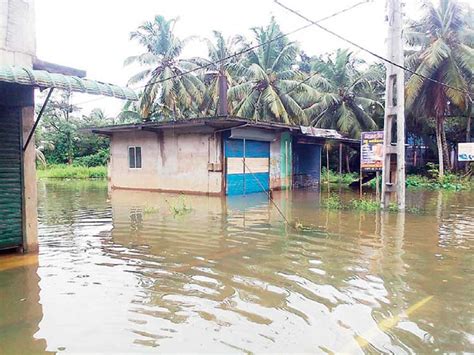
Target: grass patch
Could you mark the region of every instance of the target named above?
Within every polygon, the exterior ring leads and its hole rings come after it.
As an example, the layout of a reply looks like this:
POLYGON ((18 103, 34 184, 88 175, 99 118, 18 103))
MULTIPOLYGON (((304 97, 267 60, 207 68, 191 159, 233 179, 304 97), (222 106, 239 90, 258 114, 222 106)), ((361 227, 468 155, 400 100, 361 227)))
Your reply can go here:
POLYGON ((378 210, 381 208, 379 203, 377 201, 365 198, 361 198, 363 199, 352 199, 349 203, 348 205, 349 209, 368 212, 373 212, 378 210))
POLYGON ((40 179, 48 178, 55 179, 103 179, 107 178, 107 167, 103 166, 93 167, 89 167, 69 165, 49 165, 45 168, 37 169, 37 177, 40 179))
POLYGON ((187 205, 186 200, 183 195, 182 196, 178 198, 170 201, 171 200, 165 200, 169 207, 169 209, 171 213, 174 217, 181 216, 188 214, 192 211, 192 207, 187 205))
POLYGON ((340 210, 344 208, 344 205, 341 200, 339 196, 339 195, 334 194, 330 194, 324 201, 323 199, 323 203, 322 203, 325 208, 333 210, 340 210))
MULTIPOLYGON (((322 202, 323 207, 330 210, 350 210, 364 212, 374 212, 382 210, 381 206, 379 202, 369 197, 366 197, 358 199, 352 199, 347 203, 341 200, 340 196, 336 194, 332 194, 325 198, 322 202)), ((420 214, 423 212, 420 208, 414 207, 407 207, 405 210, 406 212, 414 214, 420 214)), ((399 212, 398 206, 394 203, 390 203, 387 210, 390 212, 399 212)))

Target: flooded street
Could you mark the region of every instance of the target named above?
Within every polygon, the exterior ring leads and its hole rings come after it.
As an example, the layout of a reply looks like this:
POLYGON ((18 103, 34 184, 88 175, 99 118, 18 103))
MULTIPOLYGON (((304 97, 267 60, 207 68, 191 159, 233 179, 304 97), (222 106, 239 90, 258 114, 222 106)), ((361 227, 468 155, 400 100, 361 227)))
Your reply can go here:
MULTIPOLYGON (((0 257, 0 354, 103 352, 117 353, 168 352, 203 352, 412 353, 474 352, 474 259, 474 192, 409 191, 406 204, 419 209, 420 213, 361 213, 353 211, 329 211, 319 207, 325 192, 280 192, 274 194, 275 201, 289 220, 303 226, 301 232, 289 228, 264 194, 228 198, 172 195, 117 190, 108 196, 106 182, 39 182, 40 255, 0 257)), ((344 199, 357 197, 346 190, 344 199)))

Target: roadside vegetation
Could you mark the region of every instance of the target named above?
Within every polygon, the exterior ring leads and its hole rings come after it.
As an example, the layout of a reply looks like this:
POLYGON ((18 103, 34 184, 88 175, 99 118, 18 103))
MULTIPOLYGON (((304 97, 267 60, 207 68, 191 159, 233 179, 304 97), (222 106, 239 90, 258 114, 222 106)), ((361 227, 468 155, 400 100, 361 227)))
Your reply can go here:
MULTIPOLYGON (((381 205, 376 199, 370 196, 364 196, 358 199, 352 199, 346 202, 341 199, 340 195, 336 194, 331 194, 324 198, 322 202, 322 206, 327 209, 332 210, 349 210, 369 213, 378 211, 382 210, 381 205)), ((414 207, 407 207, 405 212, 414 213, 420 213, 423 211, 418 208, 414 207)), ((398 208, 396 204, 390 204, 388 210, 390 212, 398 212, 398 208)))
POLYGON ((46 168, 39 168, 37 171, 37 177, 41 179, 45 178, 58 179, 107 179, 107 167, 103 166, 97 166, 93 167, 70 165, 66 165, 62 164, 60 165, 50 165, 46 168))
MULTIPOLYGON (((252 28, 252 37, 236 35, 226 38, 217 30, 211 38, 181 38, 176 35, 177 19, 170 19, 157 15, 130 33, 130 40, 141 46, 141 52, 126 59, 124 63, 141 69, 129 79, 129 84, 142 87, 139 102, 127 102, 118 117, 110 118, 99 108, 86 115, 82 115, 68 93, 54 96, 45 113, 36 140, 39 165, 64 164, 92 167, 105 165, 109 154, 107 138, 84 132, 85 127, 145 121, 179 120, 216 115, 219 100, 218 79, 226 78, 229 114, 255 120, 263 120, 338 130, 347 137, 358 139, 361 131, 379 130, 383 127, 385 86, 385 63, 364 61, 357 52, 342 48, 330 53, 310 55, 298 43, 283 35, 279 24, 272 17, 266 25, 252 28), (187 57, 183 55, 187 45, 200 40, 209 49, 206 57, 187 57)), ((405 31, 406 66, 425 77, 406 74, 406 97, 407 135, 414 145, 427 148, 428 161, 436 161, 437 178, 413 178, 409 186, 426 186, 457 189, 458 183, 451 175, 457 168, 451 158, 451 152, 459 142, 468 141, 474 134, 474 127, 471 123, 473 82, 474 52, 472 9, 457 0, 440 0, 434 4, 428 1, 422 4, 422 17, 419 21, 407 20, 405 31), (459 91, 443 86, 438 82, 445 82, 459 91)), ((343 148, 343 182, 349 182, 357 168, 358 152, 343 148)), ((338 150, 333 148, 328 155, 335 156, 338 150)), ((330 173, 329 181, 340 180, 330 173)))

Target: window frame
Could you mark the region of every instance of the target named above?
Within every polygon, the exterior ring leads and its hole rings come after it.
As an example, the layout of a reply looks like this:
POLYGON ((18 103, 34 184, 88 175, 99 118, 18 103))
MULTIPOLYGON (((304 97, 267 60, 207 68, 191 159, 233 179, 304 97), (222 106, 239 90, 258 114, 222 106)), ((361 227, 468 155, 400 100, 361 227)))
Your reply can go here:
POLYGON ((143 168, 142 150, 142 146, 128 146, 127 152, 128 160, 128 169, 131 170, 138 170, 143 168), (131 166, 132 160, 131 149, 133 149, 133 167, 131 166), (139 159, 137 159, 138 155, 137 154, 137 147, 139 150, 139 159), (137 162, 139 162, 140 167, 137 167, 137 162))

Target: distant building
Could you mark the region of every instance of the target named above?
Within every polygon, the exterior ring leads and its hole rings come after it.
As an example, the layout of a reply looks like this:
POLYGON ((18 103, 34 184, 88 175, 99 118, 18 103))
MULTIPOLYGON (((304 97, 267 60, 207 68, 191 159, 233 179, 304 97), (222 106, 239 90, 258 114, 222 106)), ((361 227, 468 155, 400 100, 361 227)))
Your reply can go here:
POLYGON ((295 187, 318 187, 320 182, 322 145, 329 140, 357 146, 359 141, 344 138, 335 131, 266 122, 257 122, 235 117, 222 117, 218 118, 202 118, 176 121, 154 122, 93 128, 92 132, 110 137, 111 151, 109 166, 109 180, 111 189, 128 189, 215 195, 236 195, 295 187))

